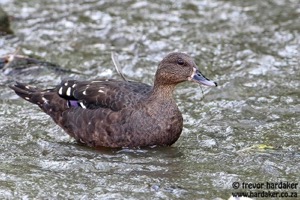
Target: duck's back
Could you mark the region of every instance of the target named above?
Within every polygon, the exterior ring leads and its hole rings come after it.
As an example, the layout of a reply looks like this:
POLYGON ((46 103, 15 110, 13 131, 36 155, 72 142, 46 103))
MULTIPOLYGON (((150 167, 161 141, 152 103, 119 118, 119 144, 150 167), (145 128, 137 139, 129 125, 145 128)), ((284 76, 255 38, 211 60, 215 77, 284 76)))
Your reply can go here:
POLYGON ((91 81, 82 81, 70 80, 62 81, 60 85, 56 89, 60 97, 68 100, 70 107, 74 107, 78 106, 90 109, 107 108, 113 111, 118 111, 122 109, 127 107, 131 107, 135 105, 142 99, 151 91, 152 87, 147 84, 129 81, 121 81, 110 79, 98 79, 91 81))

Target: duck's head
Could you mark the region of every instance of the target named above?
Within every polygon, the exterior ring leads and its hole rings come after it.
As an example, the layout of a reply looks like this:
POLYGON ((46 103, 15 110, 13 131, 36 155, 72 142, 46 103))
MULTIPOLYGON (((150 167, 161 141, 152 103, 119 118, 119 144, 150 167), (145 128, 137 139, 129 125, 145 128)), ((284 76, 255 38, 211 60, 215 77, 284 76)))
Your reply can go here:
POLYGON ((207 78, 199 71, 197 66, 192 58, 188 55, 184 53, 175 52, 167 55, 159 64, 156 74, 155 78, 155 82, 156 84, 165 85, 175 85, 182 82, 187 81, 191 81, 208 86, 217 86, 217 83, 212 81, 207 78))

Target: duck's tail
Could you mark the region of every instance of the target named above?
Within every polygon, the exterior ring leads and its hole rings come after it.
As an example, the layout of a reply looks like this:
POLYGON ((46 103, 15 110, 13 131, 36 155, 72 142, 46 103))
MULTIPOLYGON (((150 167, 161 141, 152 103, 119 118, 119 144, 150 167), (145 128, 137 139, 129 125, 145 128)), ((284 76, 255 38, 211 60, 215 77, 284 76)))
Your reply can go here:
POLYGON ((14 90, 16 94, 25 100, 31 102, 31 103, 39 105, 39 106, 42 105, 47 102, 47 100, 44 96, 43 98, 43 93, 42 89, 31 86, 27 84, 19 83, 21 82, 16 82, 16 84, 14 85, 9 86, 10 88, 14 90))
POLYGON ((8 86, 14 90, 16 94, 25 100, 38 105, 42 110, 53 118, 53 120, 57 122, 61 116, 62 112, 68 109, 67 102, 66 100, 60 97, 57 93, 56 89, 51 89, 43 90, 39 88, 26 84, 21 83, 17 81, 15 85, 8 86))

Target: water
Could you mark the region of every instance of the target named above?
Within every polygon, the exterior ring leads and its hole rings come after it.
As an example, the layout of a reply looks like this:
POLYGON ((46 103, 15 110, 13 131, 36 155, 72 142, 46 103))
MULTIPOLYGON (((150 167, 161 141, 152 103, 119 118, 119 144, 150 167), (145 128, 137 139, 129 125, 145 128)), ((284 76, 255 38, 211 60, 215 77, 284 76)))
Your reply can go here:
MULTIPOLYGON (((300 139, 300 92, 299 47, 300 41, 299 30, 300 4, 299 0, 251 1, 161 1, 156 3, 145 1, 78 1, 72 0, 62 1, 0 1, 2 8, 12 16, 12 26, 15 36, 0 37, 0 55, 14 52, 19 46, 22 54, 59 64, 65 69, 81 71, 81 74, 61 73, 45 68, 37 69, 16 70, 11 74, 1 73, 0 118, 0 199, 178 199, 228 199, 233 191, 261 191, 256 189, 233 189, 232 184, 236 182, 254 183, 287 181, 299 183, 300 139), (81 79, 91 79, 97 77, 119 78, 113 67, 110 57, 110 51, 117 51, 125 75, 130 79, 151 84, 157 64, 161 58, 171 51, 183 51, 192 55, 203 73, 219 84, 219 88, 203 88, 188 82, 178 86, 175 96, 184 117, 184 130, 179 140, 170 148, 124 149, 93 149, 78 145, 35 106, 18 98, 7 86, 16 80, 36 84, 42 87, 50 87, 60 82, 61 78, 70 77, 81 79)), ((278 189, 273 191, 284 192, 300 192, 298 189, 278 189)))

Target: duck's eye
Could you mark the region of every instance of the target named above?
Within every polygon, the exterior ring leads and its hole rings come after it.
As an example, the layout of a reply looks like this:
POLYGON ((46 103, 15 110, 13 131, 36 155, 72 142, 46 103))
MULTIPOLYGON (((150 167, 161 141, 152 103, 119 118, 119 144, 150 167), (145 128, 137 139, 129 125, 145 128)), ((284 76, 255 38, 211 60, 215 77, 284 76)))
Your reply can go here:
POLYGON ((178 59, 177 62, 179 65, 184 65, 184 61, 182 59, 178 59))

